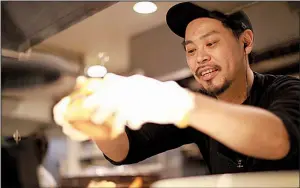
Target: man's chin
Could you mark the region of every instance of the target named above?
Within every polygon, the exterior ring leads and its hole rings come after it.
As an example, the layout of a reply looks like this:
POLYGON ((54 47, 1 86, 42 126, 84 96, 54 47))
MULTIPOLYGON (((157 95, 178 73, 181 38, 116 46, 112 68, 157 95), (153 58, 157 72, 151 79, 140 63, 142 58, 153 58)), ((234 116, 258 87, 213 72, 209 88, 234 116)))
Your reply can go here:
POLYGON ((222 92, 221 88, 212 88, 205 90, 210 94, 215 96, 221 94, 221 90, 222 92))
POLYGON ((225 82, 224 84, 220 85, 210 85, 206 91, 210 94, 214 96, 217 96, 222 94, 223 93, 230 87, 231 83, 232 82, 225 82))

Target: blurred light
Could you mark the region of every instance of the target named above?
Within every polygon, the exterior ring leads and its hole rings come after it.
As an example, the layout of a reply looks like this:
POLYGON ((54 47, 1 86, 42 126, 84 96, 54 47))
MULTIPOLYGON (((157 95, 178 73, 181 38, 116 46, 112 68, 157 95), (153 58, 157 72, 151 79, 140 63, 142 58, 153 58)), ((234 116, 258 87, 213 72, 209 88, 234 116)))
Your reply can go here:
POLYGON ((78 76, 76 79, 76 88, 80 88, 84 85, 86 81, 86 77, 81 75, 82 76, 78 76))
POLYGON ((105 63, 109 61, 109 56, 105 56, 103 59, 103 60, 105 63))
POLYGON ((147 14, 155 12, 157 10, 157 6, 154 3, 150 2, 140 2, 136 3, 133 7, 134 11, 138 13, 145 14, 147 14))
POLYGON ((85 82, 86 81, 86 77, 84 76, 78 76, 76 80, 76 82, 80 84, 85 82))
POLYGON ((105 175, 104 174, 102 169, 98 169, 97 167, 96 171, 95 169, 96 175, 101 176, 105 175))
POLYGON ((106 54, 104 52, 100 52, 99 54, 98 52, 98 58, 100 59, 106 54))
POLYGON ((90 66, 87 70, 87 75, 90 77, 104 77, 106 75, 107 71, 107 70, 104 66, 98 65, 92 65, 94 66, 90 66))

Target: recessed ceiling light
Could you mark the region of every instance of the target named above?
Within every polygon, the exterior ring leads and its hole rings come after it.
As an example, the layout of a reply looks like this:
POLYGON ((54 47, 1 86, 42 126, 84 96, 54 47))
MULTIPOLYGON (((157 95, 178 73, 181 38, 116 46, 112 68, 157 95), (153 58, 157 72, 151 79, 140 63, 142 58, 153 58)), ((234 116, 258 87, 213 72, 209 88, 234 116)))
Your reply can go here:
POLYGON ((155 12, 157 10, 157 6, 154 3, 150 2, 140 2, 136 3, 133 7, 134 11, 138 13, 145 14, 147 14, 155 12))
POLYGON ((87 75, 90 77, 96 78, 100 78, 105 76, 107 72, 107 70, 104 66, 100 65, 95 65, 88 67, 87 71, 87 75))

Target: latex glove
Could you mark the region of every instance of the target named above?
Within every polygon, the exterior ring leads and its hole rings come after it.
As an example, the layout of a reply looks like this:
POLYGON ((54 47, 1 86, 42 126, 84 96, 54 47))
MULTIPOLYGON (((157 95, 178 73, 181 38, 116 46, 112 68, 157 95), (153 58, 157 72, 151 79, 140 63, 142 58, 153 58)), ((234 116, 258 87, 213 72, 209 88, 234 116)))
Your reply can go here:
POLYGON ((186 127, 188 123, 183 121, 187 120, 188 113, 194 108, 194 95, 187 90, 181 87, 174 81, 163 82, 147 77, 139 75, 136 75, 128 77, 124 77, 113 74, 107 74, 104 79, 101 89, 90 96, 85 100, 84 105, 85 108, 98 108, 91 117, 91 119, 94 123, 99 124, 103 123, 107 118, 113 114, 115 118, 113 125, 116 132, 120 133, 124 131, 125 124, 132 129, 139 129, 144 123, 151 122, 161 124, 174 124, 180 127, 186 127))

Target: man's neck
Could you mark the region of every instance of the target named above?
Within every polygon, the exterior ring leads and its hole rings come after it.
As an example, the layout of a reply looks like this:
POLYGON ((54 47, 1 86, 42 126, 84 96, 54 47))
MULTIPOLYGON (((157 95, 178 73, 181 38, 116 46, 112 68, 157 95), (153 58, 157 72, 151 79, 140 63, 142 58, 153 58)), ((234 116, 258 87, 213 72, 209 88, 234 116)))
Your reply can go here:
POLYGON ((222 100, 231 103, 238 104, 242 104, 247 98, 252 86, 254 78, 254 75, 251 69, 249 67, 247 71, 247 77, 246 75, 240 79, 235 81, 225 92, 218 96, 216 97, 220 100, 222 100))

